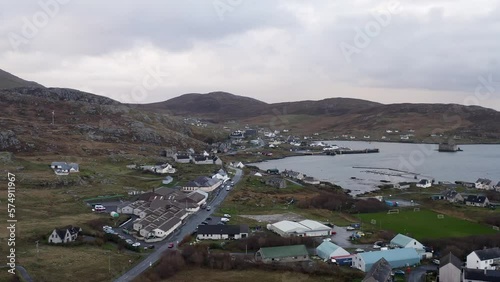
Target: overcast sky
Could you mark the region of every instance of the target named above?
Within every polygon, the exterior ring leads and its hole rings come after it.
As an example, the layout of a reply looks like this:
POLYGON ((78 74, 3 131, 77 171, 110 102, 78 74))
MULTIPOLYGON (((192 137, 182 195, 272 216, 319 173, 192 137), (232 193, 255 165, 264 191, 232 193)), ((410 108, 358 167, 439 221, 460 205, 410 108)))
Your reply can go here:
POLYGON ((476 104, 500 110, 500 0, 430 0, 408 1, 328 0, 305 1, 293 0, 225 0, 132 1, 60 0, 18 1, 0 0, 0 68, 26 79, 36 81, 46 86, 74 88, 110 97, 123 102, 144 103, 162 101, 187 93, 203 93, 221 90, 270 102, 306 100, 316 100, 331 97, 352 97, 387 103, 408 102, 476 104))

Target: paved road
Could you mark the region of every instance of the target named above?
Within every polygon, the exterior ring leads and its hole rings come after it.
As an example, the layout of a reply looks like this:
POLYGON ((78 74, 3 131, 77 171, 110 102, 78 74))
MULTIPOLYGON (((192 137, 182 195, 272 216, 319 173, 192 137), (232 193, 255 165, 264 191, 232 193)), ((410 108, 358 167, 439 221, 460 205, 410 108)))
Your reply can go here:
MULTIPOLYGON (((33 280, 30 276, 26 269, 22 266, 20 265, 16 265, 15 267, 17 271, 18 276, 20 276, 24 281, 29 282, 33 282, 33 280)), ((8 266, 3 266, 0 268, 8 268, 8 266)))
POLYGON ((427 270, 432 270, 437 271, 438 268, 437 265, 424 265, 417 267, 414 269, 409 273, 407 281, 410 282, 424 282, 425 280, 425 275, 427 270))
MULTIPOLYGON (((230 191, 226 191, 224 188, 220 188, 212 193, 217 193, 216 195, 210 203, 208 203, 212 208, 210 211, 202 210, 190 216, 186 222, 182 227, 167 238, 159 248, 155 248, 155 251, 120 277, 115 280, 115 282, 129 282, 145 271, 160 259, 164 251, 168 250, 168 242, 175 242, 175 246, 187 235, 191 234, 196 228, 202 222, 213 213, 216 208, 221 204, 230 191)), ((242 178, 242 170, 236 169, 236 173, 232 180, 236 183, 242 178)))

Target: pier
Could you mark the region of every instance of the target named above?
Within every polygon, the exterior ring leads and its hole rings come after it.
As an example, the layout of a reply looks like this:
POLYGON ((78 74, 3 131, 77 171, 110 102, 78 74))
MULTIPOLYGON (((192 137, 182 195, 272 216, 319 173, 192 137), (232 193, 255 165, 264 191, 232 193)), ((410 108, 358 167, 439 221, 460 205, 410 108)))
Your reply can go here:
POLYGON ((333 150, 325 152, 326 155, 332 155, 351 154, 360 154, 375 153, 379 153, 379 149, 370 149, 352 150, 345 150, 339 149, 337 150, 333 150))

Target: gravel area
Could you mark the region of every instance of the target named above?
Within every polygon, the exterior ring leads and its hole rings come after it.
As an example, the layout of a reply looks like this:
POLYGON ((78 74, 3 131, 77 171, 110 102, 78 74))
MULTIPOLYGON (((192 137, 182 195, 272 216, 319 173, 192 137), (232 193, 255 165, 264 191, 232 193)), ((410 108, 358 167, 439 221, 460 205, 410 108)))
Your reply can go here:
POLYGON ((300 221, 306 219, 300 215, 293 213, 289 212, 291 213, 278 214, 264 215, 239 215, 242 217, 253 219, 259 222, 264 222, 273 223, 284 220, 295 221, 300 221))

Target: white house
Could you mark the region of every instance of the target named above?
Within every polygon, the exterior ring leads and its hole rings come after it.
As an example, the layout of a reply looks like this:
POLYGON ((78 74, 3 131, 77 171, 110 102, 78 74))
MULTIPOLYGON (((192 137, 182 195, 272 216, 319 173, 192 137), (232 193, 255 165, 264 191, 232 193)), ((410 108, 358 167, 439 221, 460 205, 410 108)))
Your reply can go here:
POLYGON ((462 271, 461 272, 462 266, 462 261, 455 256, 451 253, 448 254, 440 259, 439 276, 439 282, 452 282, 461 281, 462 271))
POLYGON ((212 176, 213 179, 217 179, 222 181, 224 183, 228 180, 230 179, 226 172, 222 169, 220 169, 217 173, 212 176))
POLYGON ((492 248, 474 251, 469 254, 466 259, 466 267, 472 269, 483 269, 494 270, 495 268, 494 264, 498 265, 500 262, 500 247, 495 247, 497 248, 492 248))
POLYGON ((239 239, 248 237, 249 229, 248 225, 199 225, 197 233, 197 239, 209 239, 213 240, 230 239, 239 239))
POLYGON ((480 189, 489 190, 493 188, 492 185, 492 181, 488 179, 484 179, 480 178, 475 182, 475 187, 476 189, 480 189))
POLYGON ((419 250, 423 250, 424 248, 423 244, 422 244, 418 241, 410 237, 406 236, 402 234, 397 234, 390 242, 390 244, 401 248, 413 248, 419 250))
POLYGON ((54 229, 48 239, 48 243, 53 243, 55 244, 72 242, 76 240, 79 234, 82 230, 82 229, 78 227, 68 226, 68 227, 60 229, 54 229))
POLYGON ((416 185, 417 187, 422 188, 427 188, 431 187, 432 183, 429 180, 425 179, 421 179, 416 185))
POLYGON ((213 179, 209 177, 203 176, 201 176, 196 178, 196 179, 189 182, 184 186, 182 187, 182 191, 186 192, 190 192, 198 190, 201 190, 205 192, 210 192, 214 190, 219 187, 222 183, 223 182, 218 179, 213 179))
POLYGON ((56 162, 52 162, 50 167, 53 169, 56 175, 67 175, 70 173, 79 172, 79 165, 76 163, 56 162))

